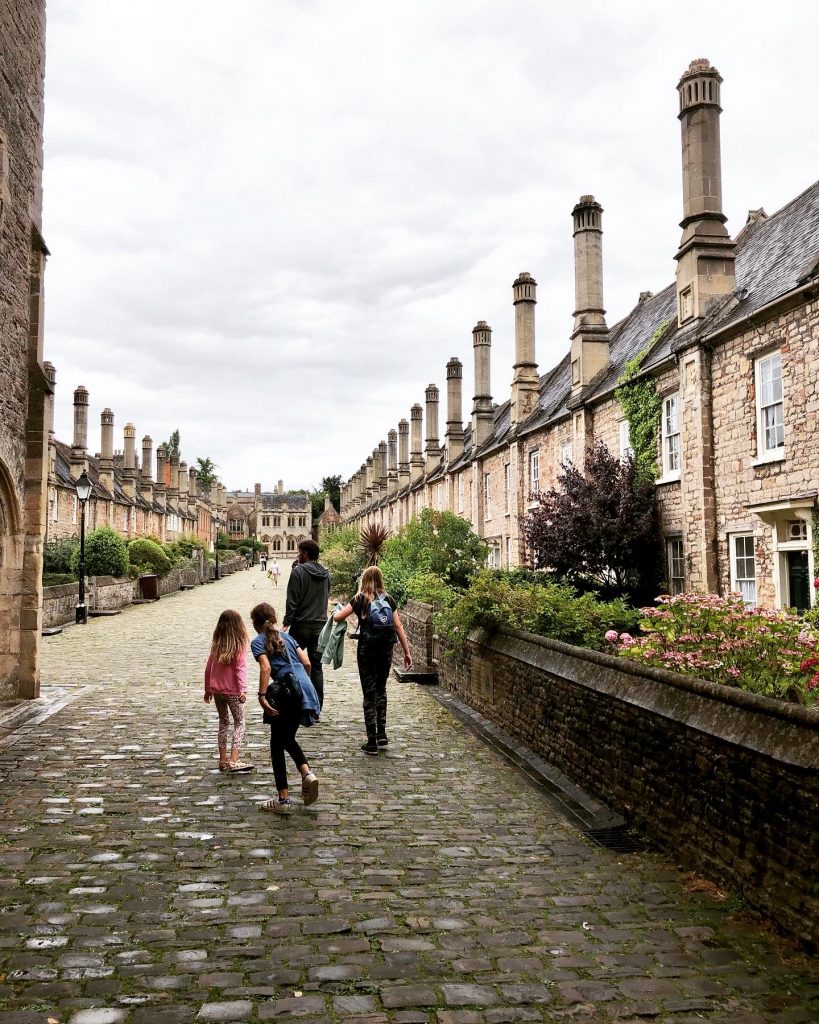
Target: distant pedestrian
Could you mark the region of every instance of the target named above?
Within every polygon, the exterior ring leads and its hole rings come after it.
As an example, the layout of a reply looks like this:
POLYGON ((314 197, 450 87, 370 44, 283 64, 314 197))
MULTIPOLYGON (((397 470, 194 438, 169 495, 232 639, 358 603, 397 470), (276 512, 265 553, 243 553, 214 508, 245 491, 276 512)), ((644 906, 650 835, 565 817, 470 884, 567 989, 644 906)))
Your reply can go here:
POLYGON ((320 550, 316 541, 308 539, 299 542, 297 560, 291 571, 287 587, 286 606, 283 624, 297 642, 307 653, 311 666, 311 679, 322 707, 324 698, 324 684, 321 658, 318 652, 318 640, 327 619, 330 589, 330 575, 328 570, 318 562, 320 550))
POLYGON ((359 620, 359 636, 357 658, 363 701, 363 710, 367 739, 361 748, 367 755, 377 755, 380 747, 386 747, 389 741, 386 732, 387 702, 387 682, 391 666, 394 644, 399 641, 403 650, 405 670, 412 666, 411 653, 394 599, 385 592, 382 572, 376 565, 366 569, 362 575, 359 590, 352 601, 333 615, 334 622, 341 622, 354 612, 359 620))
POLYGON ((248 635, 240 614, 233 610, 225 610, 220 616, 213 634, 212 644, 205 670, 205 686, 204 701, 209 704, 213 699, 219 718, 218 735, 219 771, 242 772, 252 772, 254 765, 239 761, 240 750, 245 731, 244 706, 247 694, 247 657, 248 635), (233 720, 233 733, 230 758, 227 753, 227 738, 231 715, 233 720))
POLYGON ((267 564, 267 553, 263 550, 260 556, 260 563, 261 571, 265 572, 267 564))
POLYGON ((275 586, 278 586, 279 578, 281 573, 281 569, 277 560, 278 559, 274 559, 272 567, 270 571, 271 577, 275 586))
POLYGON ((296 738, 300 724, 310 724, 317 719, 319 708, 318 700, 307 673, 310 663, 305 651, 297 645, 294 638, 276 629, 277 614, 269 603, 261 603, 251 610, 251 619, 257 634, 250 646, 260 670, 258 699, 264 712, 264 722, 270 725, 270 748, 277 795, 259 806, 261 810, 283 815, 289 814, 292 808, 284 752, 289 754, 299 771, 302 779, 302 795, 305 806, 311 804, 318 798, 318 780, 312 771, 296 738), (270 682, 284 682, 286 676, 293 676, 300 692, 299 703, 283 702, 276 706, 269 702, 270 682))

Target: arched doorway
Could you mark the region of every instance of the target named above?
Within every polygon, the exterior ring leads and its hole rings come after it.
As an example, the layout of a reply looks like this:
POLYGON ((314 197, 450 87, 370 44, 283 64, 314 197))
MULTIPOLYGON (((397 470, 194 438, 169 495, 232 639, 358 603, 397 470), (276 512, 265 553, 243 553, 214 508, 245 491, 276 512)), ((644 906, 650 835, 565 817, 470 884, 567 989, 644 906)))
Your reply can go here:
POLYGON ((19 655, 19 634, 23 581, 23 539, 22 518, 18 501, 12 485, 11 477, 4 463, 0 460, 0 617, 8 623, 8 642, 3 642, 0 648, 0 700, 18 697, 19 655))

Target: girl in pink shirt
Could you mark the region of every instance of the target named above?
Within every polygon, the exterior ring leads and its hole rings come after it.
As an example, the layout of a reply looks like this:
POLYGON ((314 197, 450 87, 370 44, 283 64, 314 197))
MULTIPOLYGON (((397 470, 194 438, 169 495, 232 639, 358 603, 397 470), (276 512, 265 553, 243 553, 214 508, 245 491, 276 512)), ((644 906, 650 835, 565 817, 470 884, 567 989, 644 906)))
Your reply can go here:
POLYGON ((204 701, 209 704, 213 698, 219 716, 218 741, 220 771, 241 772, 253 771, 254 765, 239 761, 240 746, 245 732, 244 709, 247 691, 247 676, 246 653, 248 642, 248 635, 240 614, 233 610, 226 610, 220 615, 213 637, 211 649, 205 670, 205 686, 204 701), (229 713, 233 720, 233 734, 230 760, 227 755, 227 739, 229 724, 229 713))

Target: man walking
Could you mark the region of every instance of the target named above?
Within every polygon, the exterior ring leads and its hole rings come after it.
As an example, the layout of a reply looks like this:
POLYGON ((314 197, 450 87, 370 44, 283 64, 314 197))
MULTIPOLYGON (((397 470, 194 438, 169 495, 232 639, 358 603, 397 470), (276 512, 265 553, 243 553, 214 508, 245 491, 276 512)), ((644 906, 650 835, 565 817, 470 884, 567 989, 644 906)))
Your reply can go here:
POLYGON ((323 670, 320 656, 317 649, 318 639, 329 615, 330 574, 326 568, 318 562, 320 550, 316 542, 308 539, 299 542, 297 560, 291 571, 287 589, 285 613, 283 623, 298 644, 308 655, 311 665, 311 680, 318 696, 320 705, 323 705, 323 670))

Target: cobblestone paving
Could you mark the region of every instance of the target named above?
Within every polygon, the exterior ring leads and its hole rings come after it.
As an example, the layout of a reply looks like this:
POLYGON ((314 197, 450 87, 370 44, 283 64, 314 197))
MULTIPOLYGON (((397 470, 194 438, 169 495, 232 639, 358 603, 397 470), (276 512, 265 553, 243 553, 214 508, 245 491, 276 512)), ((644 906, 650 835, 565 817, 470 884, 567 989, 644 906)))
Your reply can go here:
POLYGON ((47 720, 4 739, 0 749, 3 819, 0 891, 0 1022, 70 1021, 74 1024, 167 1024, 282 1020, 467 1024, 514 1021, 637 1021, 804 1022, 817 1020, 817 977, 808 961, 706 894, 686 891, 674 866, 655 854, 618 855, 595 848, 561 819, 544 796, 445 712, 422 687, 390 684, 390 750, 376 759, 362 755, 359 693, 350 644, 347 667, 328 677, 325 722, 304 734, 303 743, 322 783, 319 802, 282 820, 256 810, 273 789, 264 731, 251 698, 248 751, 259 769, 250 776, 226 776, 216 771, 216 715, 201 699, 201 672, 216 614, 226 606, 248 609, 274 589, 257 569, 45 640, 44 676, 51 685, 81 688, 71 702, 47 720))

